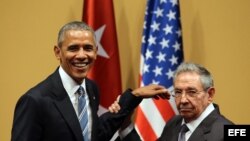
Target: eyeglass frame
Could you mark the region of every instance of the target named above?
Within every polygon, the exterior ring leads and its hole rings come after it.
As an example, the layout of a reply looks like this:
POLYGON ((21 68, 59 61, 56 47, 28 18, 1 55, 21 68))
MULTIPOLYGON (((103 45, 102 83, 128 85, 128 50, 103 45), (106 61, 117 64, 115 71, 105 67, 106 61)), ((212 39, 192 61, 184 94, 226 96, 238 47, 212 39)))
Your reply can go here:
POLYGON ((171 96, 175 98, 180 98, 183 94, 184 91, 185 96, 190 97, 195 97, 202 92, 207 92, 210 87, 204 90, 199 90, 201 91, 197 90, 195 91, 194 89, 182 90, 181 93, 176 96, 176 92, 175 91, 177 90, 172 90, 170 93, 171 96))

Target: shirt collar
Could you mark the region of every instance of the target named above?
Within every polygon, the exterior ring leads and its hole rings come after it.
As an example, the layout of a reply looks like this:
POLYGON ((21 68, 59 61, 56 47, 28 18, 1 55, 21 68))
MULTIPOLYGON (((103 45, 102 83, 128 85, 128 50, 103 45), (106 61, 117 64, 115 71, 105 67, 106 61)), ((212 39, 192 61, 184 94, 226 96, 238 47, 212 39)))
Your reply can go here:
MULTIPOLYGON (((73 96, 78 89, 79 88, 79 84, 76 83, 64 70, 60 65, 59 69, 59 73, 61 77, 62 83, 66 91, 70 97, 73 96)), ((85 79, 84 79, 81 85, 84 89, 86 88, 85 81, 85 79)))

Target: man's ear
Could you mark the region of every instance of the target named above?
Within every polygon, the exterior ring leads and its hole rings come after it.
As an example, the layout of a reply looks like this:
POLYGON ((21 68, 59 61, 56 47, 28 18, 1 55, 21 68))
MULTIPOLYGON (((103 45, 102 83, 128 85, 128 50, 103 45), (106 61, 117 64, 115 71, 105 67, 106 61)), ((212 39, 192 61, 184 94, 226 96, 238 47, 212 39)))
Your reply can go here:
POLYGON ((95 56, 95 60, 97 58, 98 46, 96 44, 95 56))
POLYGON ((212 102, 213 100, 213 98, 215 94, 215 88, 214 87, 210 87, 207 91, 207 92, 209 96, 208 98, 209 102, 212 102))
POLYGON ((54 53, 57 59, 60 60, 60 51, 61 51, 59 47, 55 45, 54 48, 54 53))

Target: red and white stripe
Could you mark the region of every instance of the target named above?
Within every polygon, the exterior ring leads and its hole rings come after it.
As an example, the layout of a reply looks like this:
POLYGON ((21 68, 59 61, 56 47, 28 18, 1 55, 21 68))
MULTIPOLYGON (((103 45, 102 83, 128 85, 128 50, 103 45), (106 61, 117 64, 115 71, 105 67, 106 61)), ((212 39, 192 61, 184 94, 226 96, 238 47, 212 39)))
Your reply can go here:
MULTIPOLYGON (((165 100, 159 99, 161 100, 149 99, 144 99, 141 103, 137 109, 137 111, 135 119, 135 127, 138 133, 143 141, 153 141, 157 140, 160 136, 165 125, 166 121, 167 121, 173 116, 177 114, 178 112, 175 105, 174 98, 173 100, 172 96, 170 100, 165 100)), ((140 73, 140 79, 143 74, 142 71, 144 59, 142 55, 141 54, 140 73)), ((139 85, 144 86, 144 85, 141 80, 139 85)), ((170 90, 173 88, 171 87, 168 89, 170 90)))

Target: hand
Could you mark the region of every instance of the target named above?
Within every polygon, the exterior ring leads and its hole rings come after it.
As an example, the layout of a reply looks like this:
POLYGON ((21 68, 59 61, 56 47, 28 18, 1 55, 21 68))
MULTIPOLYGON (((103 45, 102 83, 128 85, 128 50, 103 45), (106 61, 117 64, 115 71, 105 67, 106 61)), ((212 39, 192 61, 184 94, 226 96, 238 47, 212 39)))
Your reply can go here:
MULTIPOLYGON (((120 96, 120 94, 115 101, 113 102, 115 103, 110 104, 112 105, 108 107, 109 112, 112 113, 118 113, 121 108, 118 102, 119 102, 120 96)), ((133 113, 132 111, 126 118, 123 122, 120 128, 120 132, 121 131, 127 128, 132 122, 131 121, 131 117, 133 113)))
MULTIPOLYGON (((151 98, 160 99, 158 98, 166 99, 170 99, 170 95, 167 89, 163 86, 154 84, 150 84, 150 85, 138 88, 132 91, 132 94, 138 97, 147 98, 151 98)), ((108 109, 110 113, 118 113, 121 108, 119 104, 118 104, 120 97, 120 95, 119 95, 116 100, 113 104, 110 105, 108 109)))
POLYGON ((132 94, 138 97, 138 96, 144 98, 152 98, 159 99, 159 98, 166 99, 170 99, 170 95, 167 89, 163 86, 154 84, 152 84, 142 87, 136 89, 132 91, 132 94))
POLYGON ((112 113, 118 113, 121 108, 119 104, 118 103, 120 98, 120 94, 115 101, 113 102, 115 103, 110 104, 112 105, 108 107, 109 112, 112 113))

